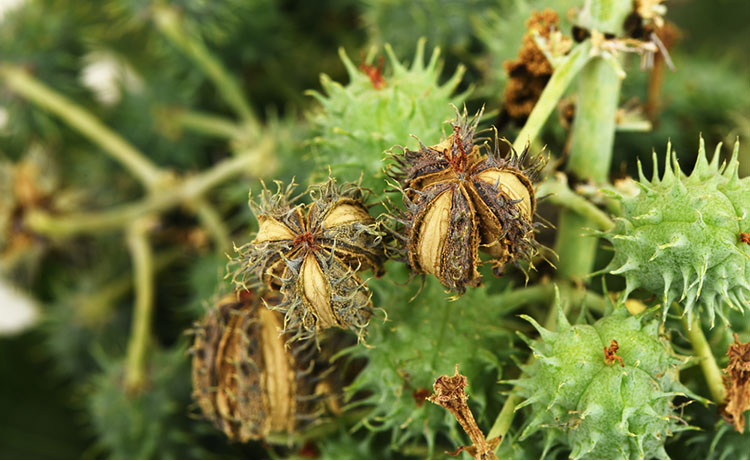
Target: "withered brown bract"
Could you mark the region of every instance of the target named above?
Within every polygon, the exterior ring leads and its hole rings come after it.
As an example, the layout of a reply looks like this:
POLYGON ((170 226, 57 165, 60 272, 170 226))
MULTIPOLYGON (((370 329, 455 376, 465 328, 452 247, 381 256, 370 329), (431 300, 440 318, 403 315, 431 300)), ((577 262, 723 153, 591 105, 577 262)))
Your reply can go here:
POLYGON ((315 346, 311 341, 295 343, 292 348, 286 346, 287 339, 279 334, 283 319, 281 314, 265 308, 259 298, 252 292, 245 291, 224 296, 194 328, 193 363, 193 396, 205 416, 231 439, 244 442, 262 438, 271 433, 293 433, 307 421, 313 410, 315 380, 311 373, 315 365, 311 359, 315 346))
POLYGON ((354 329, 361 335, 369 320, 372 308, 370 291, 357 272, 371 269, 376 277, 382 275, 385 257, 379 224, 370 216, 360 188, 349 182, 340 186, 332 178, 325 183, 310 189, 311 203, 293 205, 291 197, 295 185, 291 184, 285 190, 278 182, 278 191, 274 194, 264 188, 257 203, 251 200, 250 204, 259 221, 259 230, 253 241, 238 249, 238 270, 235 274, 235 281, 241 288, 257 282, 272 290, 279 290, 283 295, 282 302, 268 306, 285 314, 284 331, 289 332, 294 339, 304 339, 314 336, 316 331, 333 327, 354 329))
POLYGON ((470 120, 465 110, 453 124, 453 134, 438 145, 427 147, 420 143, 420 150, 407 150, 395 156, 388 175, 397 182, 406 210, 393 218, 404 226, 399 233, 405 244, 406 259, 414 272, 435 275, 449 290, 463 293, 467 286, 479 286, 483 282, 476 266, 482 263, 477 255, 480 248, 490 255, 495 275, 500 276, 506 263, 520 259, 530 260, 537 252, 533 228, 533 221, 536 205, 533 183, 545 163, 540 155, 530 159, 528 148, 519 155, 506 140, 494 139, 494 146, 475 144, 476 129, 481 112, 470 120), (508 152, 504 157, 501 153, 501 146, 507 146, 508 152))

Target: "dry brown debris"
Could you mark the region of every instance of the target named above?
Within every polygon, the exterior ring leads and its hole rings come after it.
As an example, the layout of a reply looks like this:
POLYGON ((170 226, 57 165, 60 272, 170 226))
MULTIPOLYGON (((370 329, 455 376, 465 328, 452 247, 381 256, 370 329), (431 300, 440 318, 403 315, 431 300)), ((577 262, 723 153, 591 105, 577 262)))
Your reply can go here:
POLYGON ((468 397, 464 390, 467 385, 467 378, 460 374, 457 365, 454 376, 442 375, 434 383, 434 394, 427 398, 431 402, 441 406, 450 412, 457 420, 472 441, 473 446, 460 446, 457 451, 449 454, 455 456, 464 450, 477 460, 498 460, 494 452, 500 441, 499 437, 487 441, 484 435, 478 427, 471 411, 466 402, 468 397))
POLYGON ((524 122, 532 110, 553 72, 552 66, 542 51, 538 47, 534 37, 535 33, 548 40, 553 33, 559 30, 559 18, 556 12, 550 9, 546 9, 540 12, 533 11, 531 17, 526 21, 527 33, 523 36, 522 46, 516 59, 504 62, 504 67, 510 78, 506 86, 504 96, 504 109, 510 119, 519 124, 524 122))
POLYGON ((744 433, 745 423, 745 419, 744 412, 750 408, 750 343, 741 343, 736 333, 734 335, 735 343, 729 345, 728 351, 729 365, 724 371, 726 373, 723 377, 724 385, 727 392, 727 397, 726 402, 721 410, 723 416, 729 423, 733 424, 736 431, 740 433, 744 433))

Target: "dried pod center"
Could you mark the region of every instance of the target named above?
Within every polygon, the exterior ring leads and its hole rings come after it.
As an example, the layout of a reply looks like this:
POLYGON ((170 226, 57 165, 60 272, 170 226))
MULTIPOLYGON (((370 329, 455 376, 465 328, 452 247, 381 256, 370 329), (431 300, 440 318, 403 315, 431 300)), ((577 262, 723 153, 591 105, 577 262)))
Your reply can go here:
POLYGON ((453 145, 456 148, 451 147, 449 153, 447 148, 446 151, 446 157, 453 170, 459 174, 465 173, 468 163, 468 156, 464 145, 460 135, 460 125, 454 125, 453 128, 454 133, 453 136, 453 145))
POLYGON ((317 248, 313 234, 310 232, 306 232, 299 235, 294 239, 293 244, 296 246, 303 245, 308 248, 312 250, 317 250, 317 248))

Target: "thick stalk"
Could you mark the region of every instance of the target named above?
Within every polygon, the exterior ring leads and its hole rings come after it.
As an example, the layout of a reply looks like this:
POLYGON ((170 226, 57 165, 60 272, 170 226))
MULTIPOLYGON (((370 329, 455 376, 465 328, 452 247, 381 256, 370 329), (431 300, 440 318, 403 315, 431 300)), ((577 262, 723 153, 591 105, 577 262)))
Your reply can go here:
POLYGON ((128 229, 127 241, 133 263, 135 298, 130 337, 128 342, 125 365, 125 385, 127 390, 132 393, 137 393, 141 391, 146 383, 146 360, 151 331, 154 290, 154 274, 153 255, 148 236, 151 220, 147 216, 133 222, 128 229))
POLYGON ((100 212, 74 214, 58 217, 39 210, 31 211, 26 218, 25 226, 36 233, 53 237, 61 237, 79 234, 94 233, 117 230, 143 215, 157 213, 194 200, 200 197, 209 190, 231 178, 258 167, 262 160, 270 151, 272 144, 269 140, 261 144, 257 149, 239 157, 234 157, 224 160, 207 171, 177 182, 165 188, 157 194, 152 194, 141 200, 100 212))
MULTIPOLYGON (((579 84, 579 93, 575 119, 572 131, 571 153, 567 168, 568 172, 578 179, 602 183, 608 180, 614 137, 616 112, 621 83, 616 71, 608 61, 598 57, 591 60, 581 72, 579 84)), ((561 277, 583 279, 593 270, 598 238, 586 234, 586 229, 597 226, 591 220, 571 210, 566 210, 561 213, 557 234, 558 272, 561 277)))
POLYGON ((232 120, 223 117, 196 111, 174 110, 165 113, 174 120, 178 125, 202 134, 223 138, 231 140, 240 138, 245 134, 241 126, 240 126, 232 120))
POLYGON ((564 61, 557 66, 523 127, 519 133, 514 143, 515 150, 521 152, 527 144, 531 144, 536 138, 552 112, 556 109, 559 102, 572 81, 589 59, 590 42, 586 41, 576 46, 566 57, 564 61))
POLYGON ((683 328, 690 342, 694 352, 700 361, 700 366, 705 378, 714 403, 717 405, 724 403, 726 396, 726 391, 723 384, 722 373, 711 350, 710 346, 705 336, 699 320, 699 316, 695 315, 691 322, 685 314, 682 318, 683 328))

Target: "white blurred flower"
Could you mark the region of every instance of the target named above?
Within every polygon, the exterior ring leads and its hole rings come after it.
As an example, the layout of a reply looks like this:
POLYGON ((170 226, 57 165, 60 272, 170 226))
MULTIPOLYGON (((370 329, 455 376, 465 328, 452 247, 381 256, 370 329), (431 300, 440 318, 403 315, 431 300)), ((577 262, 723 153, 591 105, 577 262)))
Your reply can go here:
POLYGON ((80 77, 82 84, 94 92, 96 99, 101 103, 108 106, 114 105, 120 101, 123 88, 129 91, 139 91, 142 87, 142 81, 130 65, 112 52, 99 50, 91 52, 84 57, 85 64, 80 77))
POLYGON ((27 1, 25 0, 0 0, 0 24, 5 17, 6 13, 18 8, 27 1))
POLYGON ((5 336, 19 333, 35 325, 39 317, 39 309, 36 303, 30 298, 4 280, 0 279, 0 336, 5 336))

